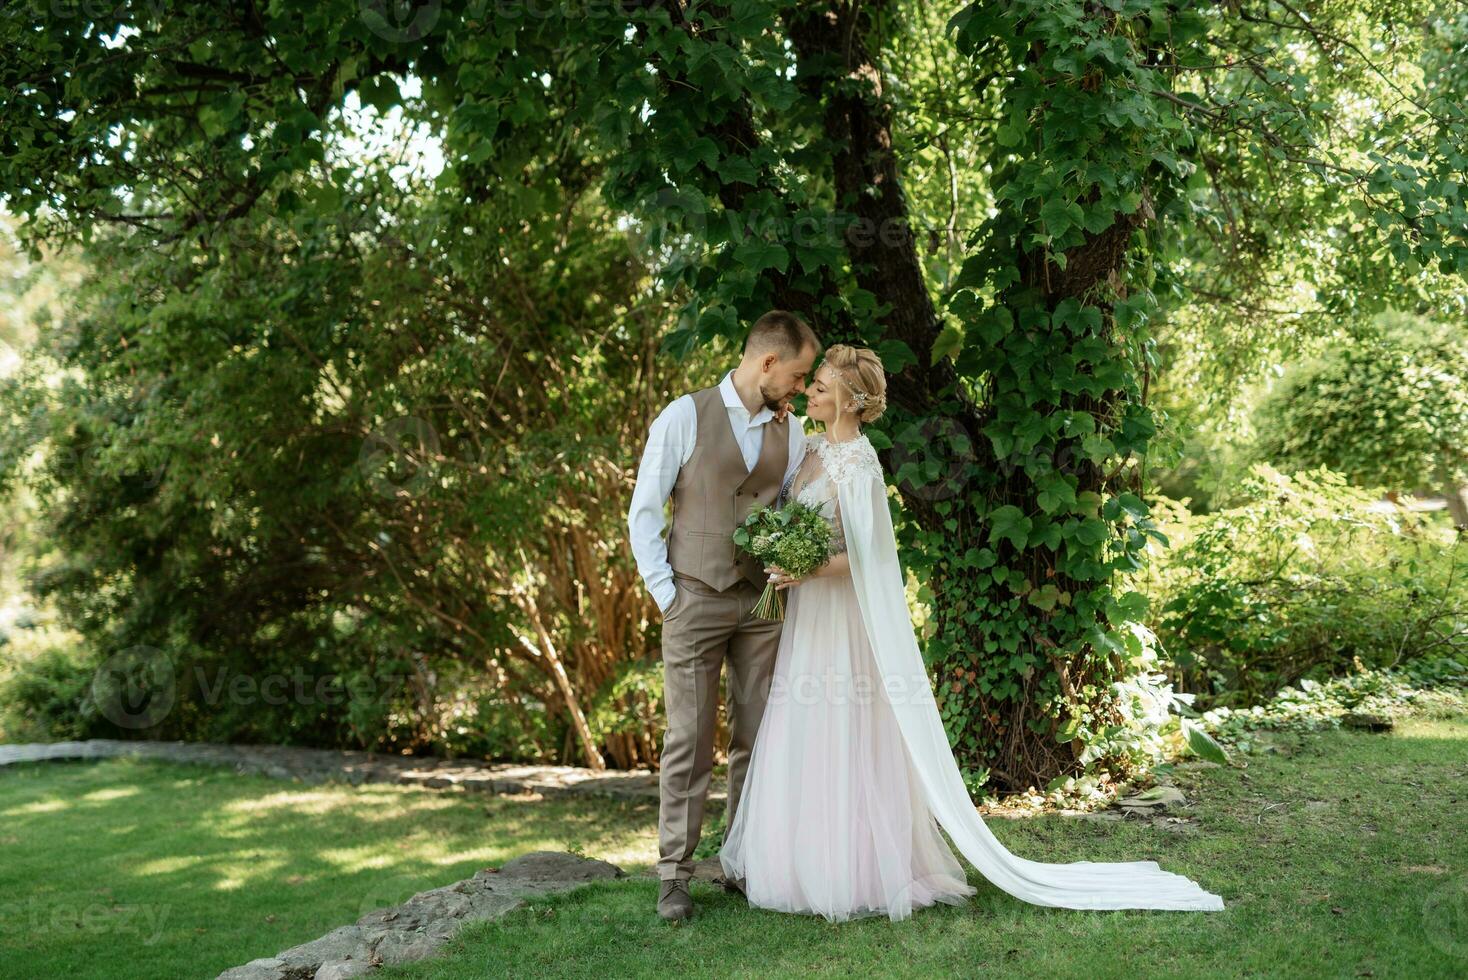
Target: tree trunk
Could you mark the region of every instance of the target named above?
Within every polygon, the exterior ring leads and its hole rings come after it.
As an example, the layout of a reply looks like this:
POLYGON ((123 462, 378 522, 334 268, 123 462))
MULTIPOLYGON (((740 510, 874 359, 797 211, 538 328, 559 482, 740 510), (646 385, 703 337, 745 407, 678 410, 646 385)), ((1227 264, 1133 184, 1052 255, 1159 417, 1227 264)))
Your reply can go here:
POLYGON ((580 745, 588 767, 601 772, 606 769, 606 765, 567 672, 548 632, 544 626, 533 598, 526 597, 517 601, 536 631, 538 643, 532 643, 528 637, 521 637, 522 643, 529 649, 539 654, 547 671, 555 682, 566 704, 572 725, 572 731, 580 745))
MULTIPOLYGON (((965 554, 987 546, 993 510, 1010 505, 1024 514, 1037 514, 1037 486, 1012 459, 1000 459, 982 430, 992 417, 992 406, 974 403, 949 360, 930 357, 943 326, 927 289, 894 152, 892 113, 868 41, 885 3, 835 7, 811 3, 786 11, 786 23, 800 65, 797 80, 808 96, 825 99, 825 133, 835 148, 831 162, 838 207, 851 215, 844 244, 859 285, 873 293, 888 312, 881 317, 882 337, 904 341, 918 359, 889 381, 889 403, 902 412, 892 429, 913 432, 921 449, 884 451, 909 514, 923 530, 942 540, 944 556, 965 554), (914 453, 952 479, 947 485, 904 481, 895 463, 914 453), (987 501, 976 500, 966 473, 1005 473, 987 501)), ((1010 590, 995 583, 980 619, 958 596, 974 593, 973 571, 939 559, 929 575, 938 626, 957 641, 931 655, 939 702, 951 697, 958 706, 955 754, 970 773, 987 769, 1004 789, 1021 790, 1079 770, 1074 744, 1055 740, 1063 717, 1084 706, 1101 722, 1119 720, 1104 695, 1121 664, 1045 621, 1028 622, 1020 649, 994 649, 995 630, 987 628, 983 618, 1012 616, 1017 631, 1028 608, 1009 613, 1010 590), (1014 656, 1050 670, 1025 669, 1020 691, 983 692, 974 684, 985 658, 1014 656), (1056 689, 1065 697, 1063 709, 1052 704, 1056 689)), ((1153 215, 1144 193, 1142 206, 1066 253, 1064 267, 1040 247, 1014 257, 1022 279, 1011 291, 1036 290, 1046 311, 1073 297, 1103 308, 1110 343, 1111 308, 1093 297, 1095 285, 1118 282, 1135 227, 1153 215)), ((1016 569, 1028 582, 1078 594, 1096 583, 1072 583, 1057 571, 1056 551, 1044 546, 1003 549, 995 566, 1016 569)), ((1072 466, 1079 492, 1116 492, 1118 479, 1063 443, 1056 447, 1056 467, 1072 466)), ((1123 393, 1113 390, 1095 398, 1063 398, 1050 412, 1082 410, 1102 419, 1115 418, 1123 393)))
POLYGON ((1462 529, 1468 529, 1468 487, 1451 482, 1444 485, 1443 492, 1446 502, 1448 511, 1455 527, 1462 529))

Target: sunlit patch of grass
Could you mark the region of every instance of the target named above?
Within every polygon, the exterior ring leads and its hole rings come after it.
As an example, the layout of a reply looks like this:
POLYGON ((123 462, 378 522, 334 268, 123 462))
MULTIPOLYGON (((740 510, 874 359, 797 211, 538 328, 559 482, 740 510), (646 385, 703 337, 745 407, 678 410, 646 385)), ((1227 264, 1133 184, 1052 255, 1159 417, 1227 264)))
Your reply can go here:
MULTIPOLYGON (((472 925, 437 959, 383 974, 400 977, 665 975, 757 977, 786 974, 965 975, 994 971, 1013 976, 1300 976, 1443 977, 1468 974, 1468 937, 1460 936, 1468 889, 1468 852, 1461 813, 1468 790, 1468 716, 1424 711, 1382 734, 1341 731, 1272 734, 1278 754, 1239 755, 1233 767, 1180 770, 1176 780, 1193 805, 1196 833, 1169 832, 1147 822, 1101 823, 1053 815, 988 823, 1013 853, 1041 861, 1153 859, 1225 896, 1221 914, 1149 911, 1085 912, 1028 906, 968 871, 979 892, 965 906, 922 909, 901 924, 879 919, 840 923, 749 908, 739 896, 695 882, 696 918, 672 927, 655 915, 657 881, 631 877, 537 900, 501 921, 472 925)), ((535 850, 569 850, 609 861, 636 875, 657 860, 657 803, 481 795, 396 786, 292 785, 217 768, 118 758, 99 762, 45 763, 0 769, 0 956, 6 975, 89 977, 205 976, 313 939, 376 909, 535 850)), ((718 834, 718 810, 709 810, 704 834, 718 834)))
POLYGON ((11 807, 0 811, 0 816, 5 818, 31 816, 62 811, 68 808, 68 804, 65 800, 53 799, 48 799, 16 807, 11 807))
POLYGON ((126 978, 205 976, 319 937, 371 910, 403 901, 419 891, 448 884, 530 851, 582 848, 591 856, 649 865, 656 859, 656 804, 484 796, 378 784, 294 786, 261 776, 242 776, 222 768, 123 758, 91 762, 48 762, 4 768, 0 776, 0 953, 2 975, 126 978))
POLYGON ((671 926, 655 916, 656 881, 614 881, 540 899, 498 921, 471 926, 450 945, 447 957, 387 971, 386 977, 595 976, 767 977, 791 974, 1079 976, 1132 980, 1139 976, 1208 977, 1446 977, 1468 975, 1468 940, 1461 913, 1468 899, 1468 852, 1461 813, 1468 787, 1468 717, 1407 717, 1389 734, 1330 731, 1280 739, 1281 754, 1241 757, 1236 768, 1197 769, 1179 775, 1199 832, 1179 835, 1142 822, 1105 824, 1052 816, 1020 821, 990 820, 990 827, 1016 854, 1043 861, 1155 859, 1225 897, 1224 912, 1074 911, 1027 905, 995 888, 970 868, 970 880, 980 889, 967 906, 923 908, 901 923, 875 919, 842 923, 751 908, 738 896, 694 882, 695 919, 671 926))

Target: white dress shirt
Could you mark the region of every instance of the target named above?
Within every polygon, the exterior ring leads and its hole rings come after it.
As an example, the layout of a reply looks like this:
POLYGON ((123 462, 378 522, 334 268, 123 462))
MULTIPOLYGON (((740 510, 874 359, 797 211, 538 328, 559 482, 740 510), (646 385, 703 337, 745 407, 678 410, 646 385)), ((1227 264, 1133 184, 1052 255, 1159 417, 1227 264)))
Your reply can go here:
MULTIPOLYGON (((666 612, 677 596, 663 532, 666 526, 665 506, 681 468, 691 457, 696 439, 697 415, 691 394, 684 394, 666 406, 651 423, 627 517, 632 547, 638 570, 661 611, 666 612)), ((731 429, 741 449, 747 470, 753 470, 761 451, 766 422, 774 419, 774 412, 763 406, 751 417, 733 384, 731 369, 719 384, 731 429)), ((781 482, 782 488, 800 465, 805 449, 804 417, 787 415, 789 442, 787 469, 781 482)))

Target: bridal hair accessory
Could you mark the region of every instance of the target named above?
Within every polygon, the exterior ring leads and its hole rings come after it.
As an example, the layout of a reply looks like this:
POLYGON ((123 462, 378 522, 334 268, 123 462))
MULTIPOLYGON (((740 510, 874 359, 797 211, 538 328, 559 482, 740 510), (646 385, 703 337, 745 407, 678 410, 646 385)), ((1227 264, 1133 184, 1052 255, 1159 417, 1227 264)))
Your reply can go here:
POLYGON ((833 367, 832 369, 843 382, 853 393, 853 398, 857 405, 859 410, 864 408, 868 393, 852 384, 844 371, 833 367))

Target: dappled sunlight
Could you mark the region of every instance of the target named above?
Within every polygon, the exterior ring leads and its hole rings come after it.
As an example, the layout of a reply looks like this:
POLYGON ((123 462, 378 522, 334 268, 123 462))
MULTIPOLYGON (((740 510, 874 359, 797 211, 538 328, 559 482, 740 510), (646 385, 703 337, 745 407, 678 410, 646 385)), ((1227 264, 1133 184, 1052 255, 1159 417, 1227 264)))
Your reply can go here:
MULTIPOLYGON (((66 768, 35 768, 26 779, 0 781, 10 834, 0 840, 26 847, 5 847, 0 858, 0 887, 33 905, 70 914, 96 903, 134 910, 126 928, 137 930, 138 909, 162 910, 148 956, 172 956, 191 963, 212 948, 215 959, 226 965, 325 934, 367 912, 473 876, 535 850, 571 850, 619 864, 639 851, 642 865, 650 864, 656 847, 656 806, 633 806, 599 798, 553 800, 332 782, 316 785, 286 784, 263 777, 222 772, 181 775, 173 764, 120 758, 66 768), (229 937, 242 929, 262 944, 237 953, 238 940, 229 937), (105 897, 97 897, 97 882, 106 882, 105 897)), ((140 941, 114 918, 111 931, 89 940, 127 955, 140 941)), ((40 955, 60 957, 62 947, 79 940, 68 919, 68 931, 45 930, 37 937, 40 955)))
POLYGON ((413 788, 405 788, 403 793, 385 792, 380 789, 366 791, 341 784, 326 784, 313 789, 269 792, 257 797, 239 799, 223 807, 222 812, 254 819, 274 811, 288 812, 304 816, 316 816, 350 810, 356 819, 366 822, 386 822, 403 820, 417 814, 450 810, 462 804, 451 797, 440 794, 425 794, 413 788))
POLYGON ((131 869, 132 873, 142 876, 174 873, 206 864, 210 859, 200 855, 177 855, 145 861, 133 865, 131 869))
POLYGON ((60 812, 71 808, 71 802, 58 799, 49 799, 6 809, 0 811, 0 817, 17 817, 60 812))
POLYGON ((658 840, 655 828, 648 832, 636 834, 623 834, 616 842, 604 847, 594 848, 587 848, 587 855, 613 864, 626 870, 636 867, 649 867, 655 864, 658 858, 658 840))
POLYGON ((340 871, 357 871, 370 869, 376 866, 381 846, 380 842, 366 842, 358 846, 346 848, 324 848, 314 852, 313 858, 340 871))
POLYGON ((324 788, 319 790, 270 792, 258 797, 240 799, 221 807, 220 813, 243 816, 253 819, 266 815, 273 811, 286 810, 297 814, 318 816, 345 809, 355 809, 359 803, 354 799, 344 797, 339 793, 324 788))
MULTIPOLYGON (((636 876, 657 861, 656 804, 598 799, 552 800, 351 785, 286 786, 255 776, 179 782, 165 763, 113 767, 104 761, 84 771, 41 777, 9 798, 12 831, 29 846, 7 849, 0 863, 0 886, 50 910, 93 903, 99 879, 107 884, 106 901, 124 908, 163 911, 150 952, 191 960, 210 947, 222 963, 239 962, 316 938, 365 914, 536 850, 562 850, 609 862, 636 876), (218 924, 226 920, 244 923, 258 945, 241 951, 218 924), (66 808, 68 798, 89 805, 66 808)), ((1355 885, 1357 868, 1376 863, 1401 867, 1375 879, 1391 901, 1443 891, 1448 881, 1437 869, 1452 866, 1442 806, 1425 774, 1463 757, 1468 731, 1464 718, 1410 716, 1385 734, 1326 732, 1285 748, 1289 753, 1241 756, 1242 768, 1192 771, 1184 788, 1198 800, 1206 833, 1162 845, 1176 868, 1205 869, 1247 908, 1247 899, 1320 939, 1340 908, 1358 918, 1369 911, 1355 885), (1302 884, 1260 886, 1264 869, 1286 868, 1293 861, 1312 861, 1310 900, 1301 902, 1302 884), (1386 830, 1388 813, 1415 844, 1401 853, 1386 830)), ((1013 906, 990 887, 969 916, 939 912, 911 924, 914 949, 972 921, 1009 934, 997 943, 1007 949, 1038 922, 1079 948, 1124 941, 1102 916, 1051 920, 1030 907, 1013 906)), ((796 950, 827 935, 817 924, 776 916, 749 918, 713 890, 704 895, 732 929, 774 935, 796 950)), ((1032 829, 1035 852, 1056 859, 1079 852, 1098 855, 1096 827, 1059 822, 1032 829)), ((646 890, 610 891, 607 930, 625 929, 651 916, 646 890)), ((1108 829, 1109 848, 1126 850, 1147 831, 1133 827, 1108 829)), ((124 952, 141 949, 134 936, 119 929, 93 941, 124 952)), ((41 934, 51 957, 79 939, 74 932, 41 934)), ((1402 930, 1414 929, 1421 914, 1422 898, 1409 907, 1402 930)), ((535 941, 576 944, 564 930, 535 941)), ((717 838, 717 822, 704 824, 705 845, 717 838)), ((1158 918, 1146 928, 1161 930, 1178 921, 1158 918)), ((977 932, 963 938, 970 945, 987 941, 977 932)), ((499 962, 482 950, 477 965, 499 962)))

